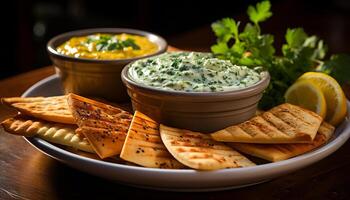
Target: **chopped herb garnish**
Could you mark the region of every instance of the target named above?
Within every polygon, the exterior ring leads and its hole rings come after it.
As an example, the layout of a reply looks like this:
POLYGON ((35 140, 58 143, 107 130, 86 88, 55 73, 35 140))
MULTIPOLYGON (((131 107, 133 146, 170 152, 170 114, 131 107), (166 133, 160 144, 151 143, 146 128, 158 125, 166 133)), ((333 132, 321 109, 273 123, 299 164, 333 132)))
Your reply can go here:
POLYGON ((189 67, 185 65, 184 65, 180 67, 179 70, 180 71, 184 71, 189 69, 189 67))
POLYGON ((210 73, 209 72, 208 76, 212 77, 216 76, 214 74, 210 73))
POLYGON ((205 75, 203 74, 201 74, 202 81, 205 81, 206 79, 205 75))
POLYGON ((137 70, 137 74, 140 76, 144 75, 143 74, 143 73, 140 69, 138 72, 137 70))
POLYGON ((174 71, 170 70, 169 69, 166 73, 169 75, 174 75, 176 73, 174 71))
POLYGON ((193 91, 200 92, 223 91, 229 89, 229 86, 235 86, 231 88, 241 88, 239 81, 245 77, 243 77, 233 75, 240 72, 244 72, 255 78, 246 78, 247 84, 253 84, 259 80, 259 74, 255 72, 255 71, 243 66, 236 66, 230 63, 230 61, 223 61, 213 57, 212 55, 204 53, 187 53, 167 53, 154 57, 141 60, 135 63, 130 69, 138 71, 140 68, 144 73, 140 75, 133 73, 138 75, 134 79, 148 85, 168 90, 193 91), (198 66, 198 60, 203 61, 203 66, 198 66))
POLYGON ((134 42, 136 41, 130 38, 127 39, 123 41, 121 41, 122 46, 125 47, 131 47, 135 50, 139 50, 141 48, 134 42))
POLYGON ((86 41, 87 44, 89 44, 93 42, 96 42, 96 50, 99 51, 107 51, 122 50, 125 48, 130 47, 135 50, 139 50, 140 48, 135 42, 133 39, 129 38, 125 40, 116 40, 118 39, 111 37, 113 36, 106 35, 102 35, 98 37, 89 37, 86 41))

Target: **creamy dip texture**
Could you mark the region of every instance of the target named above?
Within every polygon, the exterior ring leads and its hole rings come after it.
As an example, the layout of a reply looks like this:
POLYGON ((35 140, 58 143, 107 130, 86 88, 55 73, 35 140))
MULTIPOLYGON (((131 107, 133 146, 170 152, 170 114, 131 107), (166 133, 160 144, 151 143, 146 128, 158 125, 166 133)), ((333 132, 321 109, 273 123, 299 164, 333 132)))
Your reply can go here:
POLYGON ((254 84, 261 80, 261 75, 256 71, 245 66, 241 66, 233 65, 230 61, 214 58, 212 54, 208 53, 190 52, 175 52, 171 53, 165 53, 161 55, 139 60, 133 63, 129 69, 129 74, 134 81, 149 86, 166 90, 194 92, 204 92, 225 91, 245 88, 254 84))
POLYGON ((143 36, 121 33, 123 34, 105 34, 95 33, 97 34, 86 35, 88 36, 73 37, 59 46, 57 47, 57 51, 62 54, 78 58, 101 59, 125 59, 138 57, 155 53, 158 49, 158 46, 147 38, 143 36))

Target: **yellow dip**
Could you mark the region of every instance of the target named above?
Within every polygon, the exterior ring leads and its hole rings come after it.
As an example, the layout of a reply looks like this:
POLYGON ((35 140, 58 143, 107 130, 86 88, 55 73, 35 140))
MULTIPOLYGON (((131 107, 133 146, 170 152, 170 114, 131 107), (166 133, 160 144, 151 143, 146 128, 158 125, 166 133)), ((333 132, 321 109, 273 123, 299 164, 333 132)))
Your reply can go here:
POLYGON ((158 46, 145 37, 136 35, 126 34, 102 34, 98 33, 92 35, 77 37, 73 37, 58 47, 57 46, 57 51, 62 54, 78 58, 103 59, 122 59, 133 58, 148 55, 154 53, 158 50, 158 46))

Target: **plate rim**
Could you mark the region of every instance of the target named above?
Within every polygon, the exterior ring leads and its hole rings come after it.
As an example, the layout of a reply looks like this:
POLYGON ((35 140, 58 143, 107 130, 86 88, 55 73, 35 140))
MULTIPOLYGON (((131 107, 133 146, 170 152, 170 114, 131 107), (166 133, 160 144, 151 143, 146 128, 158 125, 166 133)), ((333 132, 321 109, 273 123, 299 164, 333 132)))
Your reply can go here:
MULTIPOLYGON (((97 165, 102 165, 105 167, 119 168, 129 170, 133 170, 145 172, 160 173, 190 174, 205 173, 210 174, 233 173, 252 173, 258 170, 271 170, 271 168, 276 168, 285 167, 291 164, 300 162, 305 161, 318 155, 322 155, 323 153, 328 152, 328 154, 322 158, 322 159, 328 156, 333 153, 343 145, 349 139, 350 135, 350 124, 349 117, 350 113, 349 112, 346 118, 339 126, 335 131, 339 131, 339 135, 320 147, 311 151, 298 156, 281 161, 275 162, 269 162, 269 163, 241 168, 234 168, 214 170, 208 171, 204 171, 192 169, 166 169, 150 168, 139 166, 134 166, 115 163, 107 162, 86 157, 82 156, 66 150, 44 140, 40 138, 36 137, 23 137, 27 142, 40 151, 49 156, 54 157, 47 152, 41 149, 43 148, 47 148, 53 151, 55 151, 63 156, 67 156, 79 160, 79 161, 90 162, 97 165), (329 148, 336 149, 330 152, 329 148), (340 126, 343 130, 337 130, 340 126)), ((46 83, 55 80, 53 79, 58 79, 58 75, 54 74, 43 79, 34 84, 25 91, 21 96, 24 97, 28 96, 32 91, 46 83)), ((347 99, 347 105, 349 109, 350 103, 347 99)), ((311 162, 311 164, 316 162, 311 162)))

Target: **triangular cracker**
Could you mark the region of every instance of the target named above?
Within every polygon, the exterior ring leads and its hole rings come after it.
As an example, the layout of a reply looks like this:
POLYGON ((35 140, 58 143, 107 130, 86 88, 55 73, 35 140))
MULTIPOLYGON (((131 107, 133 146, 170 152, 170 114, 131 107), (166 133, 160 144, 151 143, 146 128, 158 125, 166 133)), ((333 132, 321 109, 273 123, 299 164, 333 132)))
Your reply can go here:
POLYGON ((82 133, 89 141, 98 155, 102 158, 104 158, 120 154, 132 117, 131 114, 118 108, 99 102, 86 98, 73 94, 68 94, 68 100, 69 106, 79 128, 76 132, 82 133))
POLYGON ((71 124, 75 124, 75 121, 68 107, 67 96, 56 96, 52 97, 29 97, 21 98, 23 97, 2 98, 2 102, 7 105, 14 108, 23 114, 48 121, 60 123, 71 124))
POLYGON ((164 145, 160 137, 159 130, 159 124, 150 118, 143 114, 137 111, 135 111, 123 148, 120 157, 125 160, 132 162, 145 167, 160 168, 170 168, 174 169, 179 168, 184 168, 184 166, 175 159, 168 151, 164 145))
POLYGON ((237 143, 226 143, 229 145, 243 153, 257 157, 274 162, 287 159, 293 157, 297 156, 312 150, 324 144, 332 137, 334 130, 333 126, 325 122, 323 122, 320 127, 316 136, 312 143, 308 144, 259 144, 237 143))
POLYGON ((92 153, 95 153, 90 144, 85 137, 75 132, 76 126, 72 125, 62 124, 53 123, 35 119, 30 119, 26 117, 20 115, 15 117, 4 120, 1 124, 6 132, 13 134, 24 136, 28 137, 35 136, 39 137, 45 140, 50 142, 67 146, 76 149, 92 153))
POLYGON ((259 115, 245 122, 235 125, 229 127, 211 134, 212 138, 217 141, 228 142, 259 143, 311 143, 315 137, 322 120, 320 116, 313 112, 291 104, 285 103, 259 115))
POLYGON ((226 145, 222 143, 212 140, 210 136, 202 133, 168 127, 160 124, 160 132, 162 140, 165 145, 169 151, 178 161, 187 166, 191 168, 202 170, 213 170, 227 168, 234 168, 241 167, 254 166, 255 164, 239 153, 226 145))

